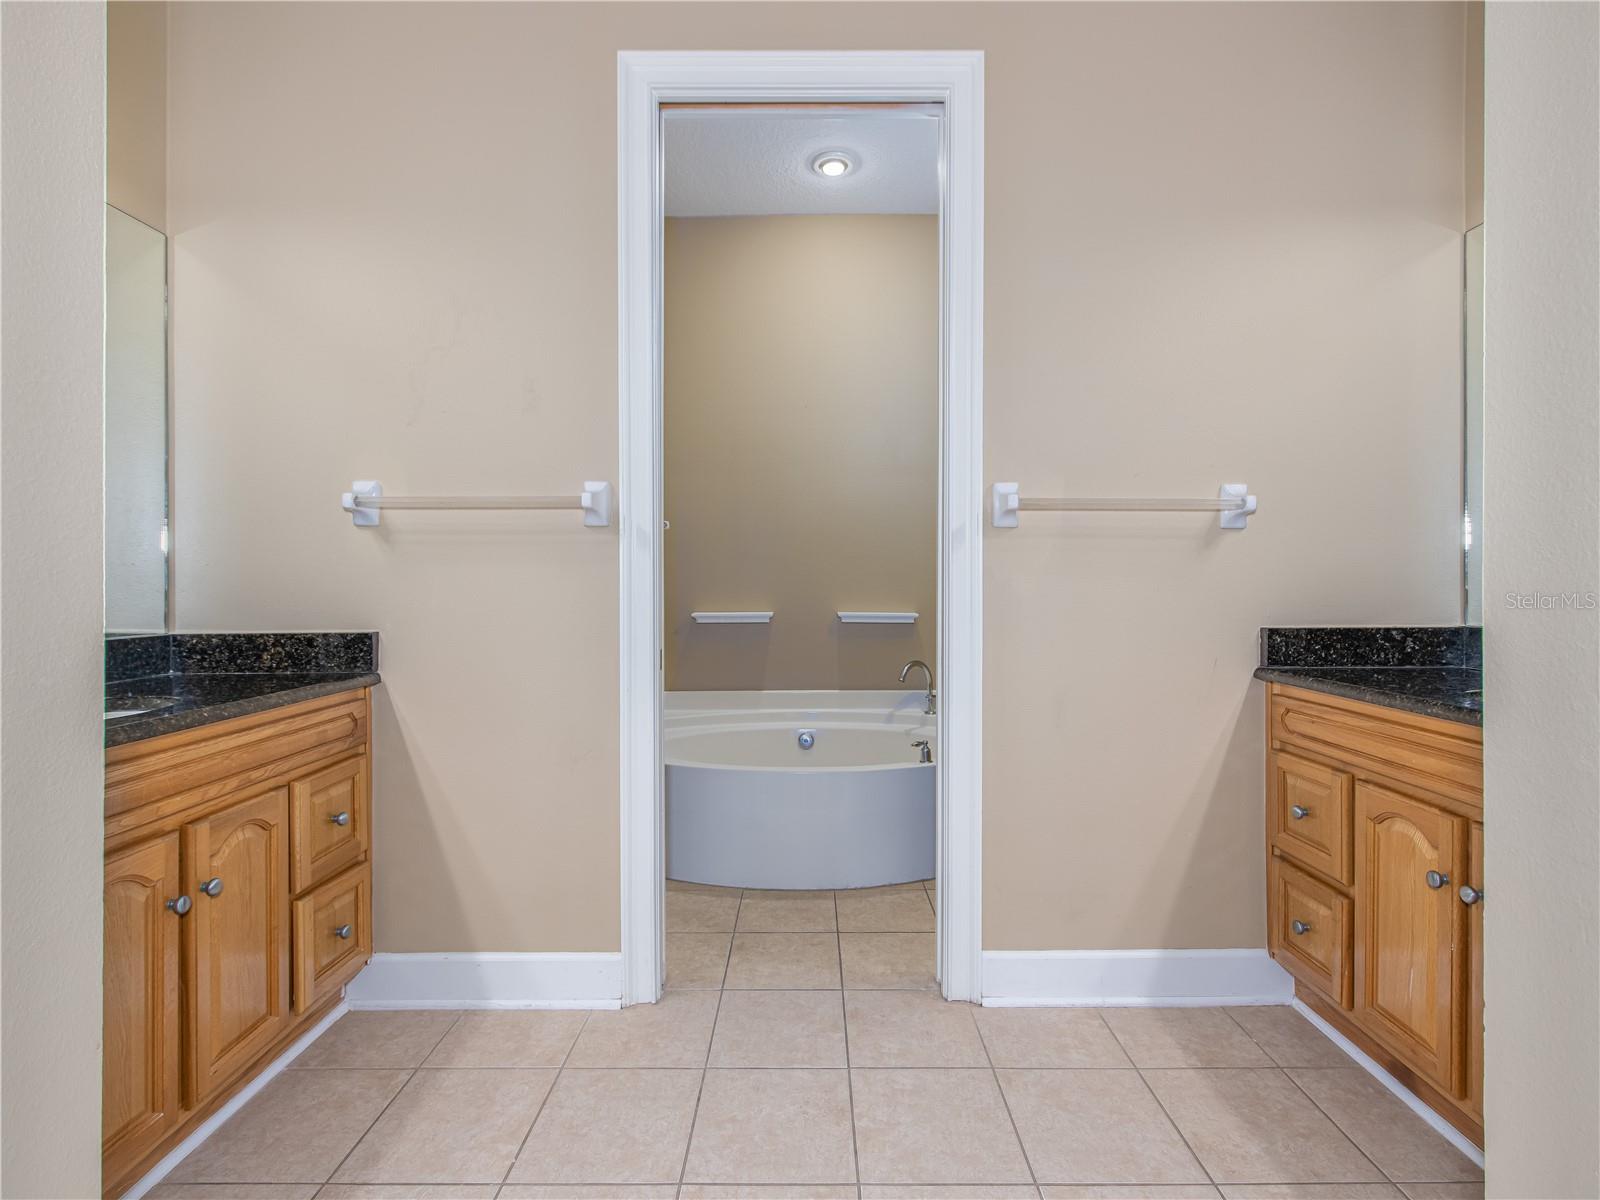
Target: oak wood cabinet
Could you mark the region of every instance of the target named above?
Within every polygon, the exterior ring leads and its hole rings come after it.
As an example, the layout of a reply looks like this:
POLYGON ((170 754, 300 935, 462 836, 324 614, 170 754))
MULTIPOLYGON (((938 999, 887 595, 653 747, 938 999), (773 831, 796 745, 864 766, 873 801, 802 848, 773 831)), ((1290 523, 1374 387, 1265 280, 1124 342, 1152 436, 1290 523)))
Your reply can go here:
POLYGON ((371 956, 370 767, 370 696, 361 689, 107 749, 102 1183, 108 1196, 118 1196, 337 1002, 345 985, 371 956))
POLYGON ((1296 978, 1296 995, 1476 1143, 1482 1145, 1482 765, 1480 728, 1272 683, 1267 695, 1268 952, 1296 978))

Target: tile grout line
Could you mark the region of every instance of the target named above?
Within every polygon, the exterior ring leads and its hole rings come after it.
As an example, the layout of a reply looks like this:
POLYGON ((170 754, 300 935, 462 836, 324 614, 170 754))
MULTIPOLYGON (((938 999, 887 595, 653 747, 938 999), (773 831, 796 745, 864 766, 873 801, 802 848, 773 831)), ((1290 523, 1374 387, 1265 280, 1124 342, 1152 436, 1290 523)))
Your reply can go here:
POLYGON ((1229 1018, 1261 1051, 1297 1090, 1309 1100, 1311 1104, 1333 1124, 1357 1152, 1367 1160, 1385 1181, 1398 1188, 1399 1183, 1391 1178, 1387 1171, 1360 1146, 1331 1113, 1324 1109, 1289 1072, 1290 1068, 1278 1062, 1276 1056, 1249 1031, 1227 1007, 1221 1009, 1229 1018))
POLYGON ((574 1050, 593 1014, 593 1010, 585 1010, 583 1020, 556 1069, 556 1074, 540 1103, 528 1128, 521 1139, 497 1187, 496 1196, 507 1186, 508 1180, 523 1152, 532 1132, 559 1083, 574 1050))
POLYGON ((1039 1181, 1017 1124, 1003 1086, 1000 1080, 980 1024, 974 1014, 969 1013, 982 1048, 995 1086, 1001 1098, 1020 1151, 1023 1157, 1036 1195, 1042 1195, 1039 1181))
MULTIPOLYGON (((680 1172, 675 1195, 680 1195, 685 1185, 687 1166, 698 1121, 698 1115, 703 1096, 717 1025, 720 1019, 720 1011, 724 990, 719 988, 717 992, 717 1001, 711 1029, 701 1070, 701 1078, 697 1092, 688 1135, 680 1164, 680 1172)), ((740 907, 742 908, 743 892, 741 891, 740 907)), ((730 962, 732 943, 730 938, 730 962)))
POLYGON ((853 1072, 850 1054, 849 1024, 847 1011, 842 956, 842 939, 838 933, 838 893, 836 889, 832 894, 835 916, 835 937, 838 960, 840 985, 839 993, 841 1018, 845 1043, 845 1073, 849 1111, 856 1193, 858 1198, 862 1195, 862 1186, 859 1151, 853 1093, 853 1072))
POLYGON ((1114 1026, 1106 1019, 1102 1010, 1094 1009, 1097 1015, 1138 1075, 1141 1083, 1200 1168, 1216 1193, 1222 1195, 1221 1186, 1173 1116, 1155 1092, 1148 1079, 1116 1032, 1114 1026))
POLYGON ((459 1025, 464 1014, 462 1010, 457 1010, 454 1018, 421 1058, 417 1066, 410 1069, 403 1084, 385 1104, 370 1124, 353 1143, 318 1189, 318 1194, 328 1185, 346 1164, 355 1151, 414 1080, 423 1063, 434 1053, 445 1037, 459 1025))

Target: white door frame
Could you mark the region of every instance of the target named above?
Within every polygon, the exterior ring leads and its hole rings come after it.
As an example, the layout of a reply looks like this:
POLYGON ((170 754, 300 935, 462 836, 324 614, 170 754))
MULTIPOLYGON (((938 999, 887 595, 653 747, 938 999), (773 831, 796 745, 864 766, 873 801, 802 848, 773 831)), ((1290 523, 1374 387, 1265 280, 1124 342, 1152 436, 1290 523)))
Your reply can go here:
POLYGON ((982 542, 986 516, 983 488, 982 408, 983 56, 981 52, 623 52, 618 54, 620 687, 622 1004, 653 1002, 661 995, 663 963, 664 790, 661 757, 662 610, 661 311, 663 188, 659 106, 665 102, 862 101, 943 103, 942 202, 941 480, 939 527, 939 937, 942 992, 951 1000, 981 1001, 982 542))

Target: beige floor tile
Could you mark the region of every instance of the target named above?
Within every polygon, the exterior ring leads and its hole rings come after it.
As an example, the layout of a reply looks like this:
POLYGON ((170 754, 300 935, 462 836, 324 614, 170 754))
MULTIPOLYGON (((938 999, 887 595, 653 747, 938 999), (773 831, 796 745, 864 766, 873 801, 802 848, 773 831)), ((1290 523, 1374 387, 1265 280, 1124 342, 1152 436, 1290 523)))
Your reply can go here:
POLYGON ((1230 1184, 1222 1187, 1223 1200, 1405 1200, 1398 1187, 1388 1183, 1339 1183, 1335 1184, 1262 1184, 1256 1185, 1230 1184))
POLYGON ((999 1070, 1000 1084, 1037 1181, 1041 1184, 1207 1184, 1210 1180, 1136 1070, 1065 1070, 999 1070))
POLYGON ((984 1067, 990 1065, 973 1019, 973 1005, 947 1002, 934 991, 846 991, 845 1010, 850 1043, 850 1059, 852 1066, 889 1068, 934 1067, 984 1067))
POLYGON ((728 989, 774 989, 787 990, 840 987, 839 951, 835 933, 737 933, 734 938, 725 985, 728 989))
POLYGON ((1280 1067, 1347 1067, 1351 1065, 1350 1057, 1293 1008, 1281 1005, 1230 1008, 1226 1010, 1280 1067))
POLYGON ((862 1182, 917 1184, 1018 1184, 1031 1182, 1031 1176, 992 1072, 988 1070, 851 1070, 858 1153, 862 1182))
POLYGON ((424 1062, 429 1067, 472 1068, 507 1067, 560 1067, 587 1019, 587 1013, 580 1011, 486 1011, 465 1013, 424 1062))
POLYGON ((857 1191, 854 1185, 742 1185, 720 1184, 685 1184, 679 1194, 679 1200, 856 1200, 857 1191))
POLYGON ((935 969, 935 933, 850 933, 839 935, 845 987, 859 989, 936 988, 935 969))
POLYGON ((684 1182, 759 1184, 854 1183, 855 1177, 849 1078, 845 1070, 811 1069, 789 1070, 712 1070, 707 1070, 684 1174, 684 1182))
POLYGON ((1038 1189, 1030 1185, 894 1185, 877 1184, 861 1186, 862 1200, 1036 1200, 1039 1194, 1038 1189))
POLYGON ((1285 1074, 1275 1069, 1147 1070, 1142 1073, 1188 1143, 1217 1184, 1269 1182, 1296 1183, 1335 1182, 1382 1182, 1382 1174, 1285 1074))
POLYGON ((656 1185, 637 1184, 627 1185, 607 1185, 561 1184, 549 1185, 521 1184, 506 1184, 498 1193, 499 1200, 674 1200, 678 1191, 676 1184, 656 1185))
POLYGON ((847 1065, 844 1015, 838 991, 805 990, 801 991, 730 991, 723 995, 712 1043, 709 1065, 715 1067, 843 1067, 847 1065))
POLYGON ((169 1182, 246 1183, 324 1182, 408 1080, 408 1071, 373 1070, 287 1071, 270 1082, 234 1116, 172 1171, 169 1182))
POLYGON ((928 881, 905 881, 907 882, 849 889, 840 889, 835 893, 837 897, 856 896, 865 896, 898 892, 913 891, 918 888, 926 888, 928 881))
POLYGON ((499 1185, 427 1184, 403 1184, 326 1184, 317 1194, 317 1200, 494 1200, 499 1185))
POLYGON ((1354 1066, 1337 1069, 1293 1069, 1287 1073, 1394 1182, 1473 1182, 1482 1180, 1484 1172, 1365 1071, 1354 1066))
POLYGON ((669 933, 731 933, 734 929, 740 906, 739 892, 668 890, 665 897, 665 930, 669 933))
POLYGON ((420 1069, 335 1174, 335 1182, 501 1183, 558 1072, 550 1069, 440 1070, 420 1069))
POLYGON ((1270 1067, 1273 1062, 1223 1009, 1214 1008, 1108 1008, 1099 1011, 1135 1065, 1142 1068, 1211 1067, 1270 1067))
POLYGON ((667 933, 665 937, 666 971, 665 987, 671 989, 721 989, 733 936, 728 933, 667 933))
POLYGON ((289 1065, 291 1069, 399 1069, 419 1066, 461 1016, 454 1011, 411 1010, 348 1012, 289 1065))
POLYGON ((1088 1008, 978 1008, 974 1014, 992 1063, 996 1068, 1097 1068, 1128 1067, 1132 1065, 1097 1010, 1088 1008))
POLYGON ((1399 1185, 1402 1191, 1409 1200, 1484 1200, 1484 1184, 1480 1181, 1475 1183, 1455 1182, 1437 1182, 1433 1183, 1411 1182, 1399 1185))
POLYGON ((568 1067, 595 1068, 628 1067, 698 1068, 704 1065, 720 996, 716 991, 667 991, 656 1004, 638 1004, 619 1010, 592 1013, 568 1058, 568 1067))
POLYGON ((145 1193, 145 1200, 311 1200, 319 1191, 318 1184, 177 1184, 161 1182, 145 1193))
POLYGON ((700 1088, 700 1070, 572 1070, 563 1071, 508 1178, 518 1183, 577 1183, 662 1184, 678 1182, 700 1088))
POLYGON ((837 897, 839 928, 841 932, 932 932, 935 928, 934 910, 925 890, 914 886, 885 892, 840 892, 837 897))
POLYGON ((1198 1184, 1179 1185, 1043 1185, 1040 1189, 1044 1200, 1218 1200, 1220 1193, 1213 1186, 1198 1184))
POLYGON ((833 932, 836 928, 834 893, 827 891, 751 891, 746 892, 739 909, 737 927, 739 932, 833 932))

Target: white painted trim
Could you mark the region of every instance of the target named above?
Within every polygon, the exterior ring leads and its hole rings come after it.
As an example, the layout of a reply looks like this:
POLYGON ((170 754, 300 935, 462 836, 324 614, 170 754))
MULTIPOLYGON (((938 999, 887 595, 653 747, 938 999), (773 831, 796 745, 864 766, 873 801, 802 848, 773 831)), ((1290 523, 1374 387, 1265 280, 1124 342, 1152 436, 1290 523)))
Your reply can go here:
POLYGON ((613 953, 378 953, 346 988, 346 1002, 351 1010, 406 1009, 602 1009, 619 1007, 622 984, 622 955, 613 953))
POLYGON ((1206 1006, 1283 1005, 1293 996, 1293 979, 1260 948, 1238 949, 1065 951, 990 951, 983 954, 984 1005, 991 1007, 1064 1007, 1206 1006))
POLYGON ((1333 1026, 1298 998, 1291 998, 1290 1005, 1364 1069, 1443 1137, 1481 1168, 1485 1165, 1484 1153, 1463 1134, 1432 1109, 1333 1026))
POLYGON ((942 389, 940 539, 939 919, 940 979, 947 999, 975 1001, 983 994, 981 939, 982 553, 987 509, 982 483, 983 54, 975 51, 947 52, 623 52, 618 55, 620 684, 621 688, 621 887, 622 1003, 651 1002, 660 996, 662 969, 663 788, 660 750, 661 612, 660 308, 662 191, 659 106, 664 101, 906 101, 942 103, 942 389))
POLYGON ((124 1193, 122 1200, 138 1200, 162 1180, 273 1079, 332 1025, 350 1009, 347 1003, 340 1002, 216 1111, 208 1117, 188 1136, 124 1193))

